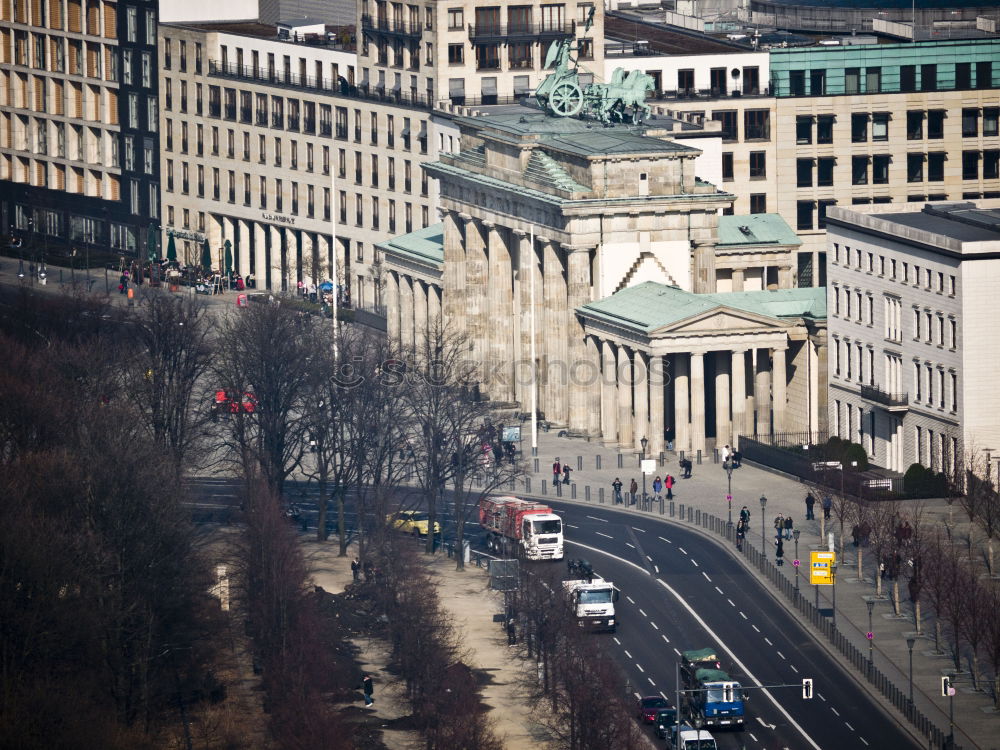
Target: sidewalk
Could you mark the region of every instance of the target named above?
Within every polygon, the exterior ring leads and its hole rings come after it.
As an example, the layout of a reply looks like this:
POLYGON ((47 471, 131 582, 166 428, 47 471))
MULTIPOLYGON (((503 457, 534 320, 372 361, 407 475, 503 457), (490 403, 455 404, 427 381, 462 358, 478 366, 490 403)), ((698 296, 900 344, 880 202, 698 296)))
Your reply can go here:
MULTIPOLYGON (((897 705, 905 704, 909 689, 909 653, 906 638, 916 638, 913 654, 914 707, 946 735, 949 729, 948 699, 940 697, 940 677, 953 671, 953 663, 947 655, 934 655, 933 622, 924 603, 923 635, 914 633, 913 608, 902 585, 900 618, 893 615, 889 586, 883 586, 883 597, 876 600, 869 549, 865 551, 866 578, 858 580, 853 546, 848 538, 836 585, 836 621, 840 636, 834 635, 828 617, 817 617, 815 624, 787 597, 794 589, 796 546, 792 540, 785 543, 785 566, 774 567, 773 522, 775 515, 791 516, 801 534, 797 549, 801 564, 801 598, 813 606, 815 588, 806 583, 809 551, 828 548, 820 535, 821 506, 814 507, 817 520, 806 521, 805 496, 809 490, 797 480, 746 463, 731 473, 732 515, 734 524, 744 504, 752 513, 746 540, 754 549, 736 558, 773 590, 777 601, 816 635, 817 639, 904 726, 913 727, 883 695, 893 695, 897 705), (861 668, 867 662, 869 621, 868 601, 874 601, 872 624, 875 670, 882 675, 877 686, 867 681, 861 668), (758 569, 762 538, 768 563, 758 569), (767 497, 762 537, 760 497, 767 497), (854 665, 843 653, 855 656, 854 665)), ((643 493, 638 450, 621 454, 622 468, 618 468, 618 452, 599 443, 556 436, 556 432, 538 434, 537 472, 531 455, 530 434, 526 429, 523 447, 532 495, 556 499, 552 484, 551 464, 557 459, 572 466, 571 484, 561 486, 561 500, 570 500, 575 485, 575 502, 588 503, 599 505, 602 489, 604 505, 613 507, 611 484, 617 476, 626 491, 633 477, 643 493)), ((688 522, 694 522, 715 542, 728 545, 725 535, 729 511, 727 500, 728 480, 726 470, 709 455, 693 467, 691 479, 677 479, 674 488, 674 522, 679 522, 682 503, 688 522)), ((956 743, 964 748, 1000 748, 1000 716, 994 712, 989 694, 961 688, 954 700, 956 743)), ((922 501, 926 524, 949 521, 949 508, 944 500, 922 501)), ((678 455, 668 453, 646 482, 646 493, 652 495, 652 480, 667 473, 679 478, 678 455)), ((955 539, 968 532, 968 523, 957 507, 953 515, 955 539)), ((820 587, 820 611, 832 612, 831 586, 820 587)), ((660 516, 659 503, 651 503, 649 511, 636 510, 632 505, 627 511, 660 516)), ((839 527, 834 516, 825 530, 839 536, 839 527)), ((664 518, 671 518, 670 502, 664 502, 664 518)), ((903 512, 918 501, 902 501, 903 512)))

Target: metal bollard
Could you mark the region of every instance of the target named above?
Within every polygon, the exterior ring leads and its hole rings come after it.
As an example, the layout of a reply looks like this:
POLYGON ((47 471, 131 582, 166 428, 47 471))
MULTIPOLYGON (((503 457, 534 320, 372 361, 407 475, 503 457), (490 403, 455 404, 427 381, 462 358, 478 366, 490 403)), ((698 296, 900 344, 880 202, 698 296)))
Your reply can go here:
POLYGON ((670 501, 669 506, 669 513, 670 517, 674 517, 675 515, 675 503, 674 501, 670 501))
POLYGON ((555 486, 556 492, 557 497, 562 497, 562 483, 560 482, 555 482, 555 486))
POLYGON ((570 486, 571 494, 571 499, 577 499, 577 485, 574 481, 570 486))
POLYGON ((682 450, 678 452, 679 458, 679 460, 685 460, 686 456, 686 452, 682 450))
POLYGON ((696 524, 701 525, 701 520, 702 514, 700 509, 696 509, 696 514, 695 512, 696 520, 696 524))
POLYGON ((540 459, 537 458, 533 459, 533 469, 534 473, 538 473, 539 471, 539 460, 540 459))
POLYGON ((595 466, 597 470, 601 469, 602 456, 599 453, 595 458, 595 466))
POLYGON ((509 484, 509 488, 511 492, 515 491, 515 479, 511 478, 509 484))
POLYGON ((578 455, 577 460, 577 470, 583 470, 583 457, 578 455))
POLYGON ((713 463, 719 463, 719 453, 718 449, 714 448, 713 449, 713 463))
POLYGON ((699 448, 699 450, 697 450, 696 459, 696 463, 699 465, 703 464, 702 463, 702 452, 699 448))
POLYGON ((525 477, 524 481, 525 483, 525 494, 531 494, 531 477, 525 477))
POLYGON ((694 508, 693 508, 689 506, 687 510, 688 510, 688 520, 689 522, 693 522, 694 514, 694 508))
POLYGON ((547 494, 547 480, 542 479, 541 484, 541 493, 543 496, 547 494))
POLYGON ((590 485, 586 485, 585 488, 585 501, 590 503, 591 499, 591 489, 590 485))
POLYGON ((617 468, 621 469, 622 467, 623 469, 623 456, 620 452, 618 455, 617 453, 617 468))
POLYGON ((603 487, 600 487, 598 493, 598 500, 599 504, 604 504, 605 496, 605 491, 603 487))
POLYGON ((661 451, 658 458, 659 463, 658 465, 662 468, 665 464, 666 458, 665 453, 661 451))
POLYGON ((662 495, 659 501, 659 515, 663 516, 664 514, 664 505, 665 501, 662 495))
POLYGON ((680 503, 678 508, 679 512, 679 516, 683 521, 685 514, 685 505, 684 503, 680 503))

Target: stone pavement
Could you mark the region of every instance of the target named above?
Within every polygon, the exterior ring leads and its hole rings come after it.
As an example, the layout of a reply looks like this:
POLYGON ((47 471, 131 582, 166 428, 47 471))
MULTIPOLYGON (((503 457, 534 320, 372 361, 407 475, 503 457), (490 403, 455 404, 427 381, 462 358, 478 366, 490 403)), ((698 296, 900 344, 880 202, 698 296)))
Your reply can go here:
MULTIPOLYGON (((841 634, 867 657, 869 624, 868 600, 873 600, 874 666, 906 696, 909 688, 909 653, 906 638, 916 637, 913 653, 914 706, 947 735, 949 728, 948 699, 940 697, 940 676, 955 671, 948 655, 934 653, 933 620, 925 603, 922 636, 914 632, 913 610, 902 583, 901 617, 895 617, 884 586, 882 599, 876 599, 869 553, 865 550, 866 577, 858 580, 855 552, 849 537, 837 576, 836 623, 841 634)), ((623 512, 659 515, 659 505, 652 502, 649 512, 613 505, 611 483, 618 476, 626 491, 633 477, 643 492, 638 451, 622 452, 622 468, 618 468, 618 452, 599 443, 557 436, 556 431, 538 434, 537 471, 531 456, 529 424, 524 423, 522 447, 527 460, 531 490, 525 494, 556 500, 552 485, 551 464, 557 459, 572 466, 571 485, 561 486, 562 500, 570 500, 574 484, 577 502, 585 505, 589 486, 589 503, 599 505, 601 488, 605 507, 623 512)), ((809 489, 794 478, 745 463, 731 473, 732 515, 735 523, 744 504, 751 512, 747 542, 760 550, 762 537, 760 497, 767 497, 763 528, 767 559, 774 561, 773 520, 778 513, 793 517, 794 527, 801 531, 798 550, 802 563, 801 595, 812 602, 816 588, 806 583, 809 551, 828 548, 821 536, 822 510, 817 502, 815 513, 817 520, 806 521, 805 496, 809 489)), ((994 712, 990 695, 972 690, 967 675, 954 700, 956 743, 964 748, 1000 748, 1000 714, 994 712)), ((728 517, 727 493, 729 486, 726 470, 709 455, 701 464, 694 464, 691 479, 677 479, 674 489, 675 510, 679 512, 681 504, 726 521, 728 517)), ((904 726, 911 726, 880 694, 785 597, 774 597, 817 636, 817 641, 823 645, 904 726)), ((927 524, 951 522, 956 540, 969 532, 967 520, 958 509, 952 516, 945 500, 902 501, 904 511, 920 501, 927 524)), ((645 485, 649 494, 654 476, 681 475, 676 454, 667 452, 645 485)), ((794 583, 795 543, 785 542, 785 565, 772 570, 794 583)), ((733 559, 744 565, 772 589, 776 588, 744 556, 735 555, 733 559)), ((831 586, 820 587, 820 609, 832 610, 831 586)), ((825 531, 839 536, 839 527, 834 517, 825 531)), ((723 537, 706 532, 715 543, 728 544, 723 537)), ((670 505, 665 503, 665 518, 670 518, 670 505)))

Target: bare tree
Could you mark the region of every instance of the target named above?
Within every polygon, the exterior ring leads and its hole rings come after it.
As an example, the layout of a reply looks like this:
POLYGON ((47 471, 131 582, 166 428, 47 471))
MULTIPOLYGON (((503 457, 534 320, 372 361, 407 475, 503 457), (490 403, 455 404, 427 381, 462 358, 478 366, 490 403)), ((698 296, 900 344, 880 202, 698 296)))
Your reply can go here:
POLYGON ((993 674, 993 683, 992 690, 995 709, 1000 707, 1000 618, 994 615, 1000 610, 1000 587, 993 582, 986 586, 987 607, 994 616, 989 617, 986 622, 986 631, 984 635, 984 650, 988 657, 993 674))
MULTIPOLYGON (((972 524, 979 527, 986 537, 986 562, 988 571, 991 576, 996 574, 994 563, 994 539, 1000 531, 1000 494, 996 490, 992 462, 988 454, 973 450, 967 457, 965 467, 964 493, 959 499, 972 524)), ((973 528, 970 527, 969 535, 970 555, 971 561, 973 542, 973 528)))
POLYGON ((884 500, 868 504, 868 517, 871 530, 870 541, 874 557, 876 596, 881 597, 883 580, 895 565, 895 554, 896 530, 900 522, 898 501, 884 500))
POLYGON ((306 401, 310 371, 309 363, 313 354, 309 329, 315 322, 312 317, 277 304, 261 304, 233 311, 221 322, 218 349, 212 371, 216 383, 227 393, 233 404, 230 418, 224 421, 223 439, 230 458, 239 465, 245 476, 259 475, 269 488, 280 495, 285 481, 300 463, 304 448, 305 421, 302 417, 313 405, 306 401))
POLYGON ((954 592, 957 606, 960 610, 960 615, 956 622, 958 635, 968 646, 968 654, 974 688, 980 689, 980 672, 979 655, 987 635, 988 620, 996 617, 996 612, 989 609, 988 595, 981 580, 978 567, 962 566, 956 573, 957 588, 954 592))
POLYGON ((144 298, 144 304, 130 315, 123 329, 130 334, 130 347, 135 353, 131 365, 122 370, 124 388, 142 419, 142 423, 152 438, 171 458, 178 473, 193 456, 209 413, 197 403, 198 388, 204 386, 203 377, 209 368, 213 352, 210 340, 213 325, 206 313, 207 308, 201 301, 189 296, 176 296, 154 291, 144 298))

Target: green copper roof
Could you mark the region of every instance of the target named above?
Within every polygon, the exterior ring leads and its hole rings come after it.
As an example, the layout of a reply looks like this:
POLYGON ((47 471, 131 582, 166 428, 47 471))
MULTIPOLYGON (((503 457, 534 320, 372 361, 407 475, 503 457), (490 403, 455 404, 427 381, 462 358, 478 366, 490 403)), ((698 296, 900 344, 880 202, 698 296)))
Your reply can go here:
POLYGON ((406 234, 397 236, 378 244, 379 248, 397 255, 403 256, 425 265, 442 266, 444 258, 443 247, 443 223, 440 222, 406 234))
POLYGON ((745 216, 727 215, 719 216, 718 237, 718 246, 759 245, 765 244, 784 245, 801 245, 801 240, 779 214, 764 213, 745 216))
POLYGON ((626 288, 606 298, 584 305, 580 309, 586 317, 604 320, 648 333, 665 326, 723 307, 740 310, 778 320, 793 317, 826 318, 826 288, 801 288, 767 291, 695 294, 676 287, 649 281, 626 288))

